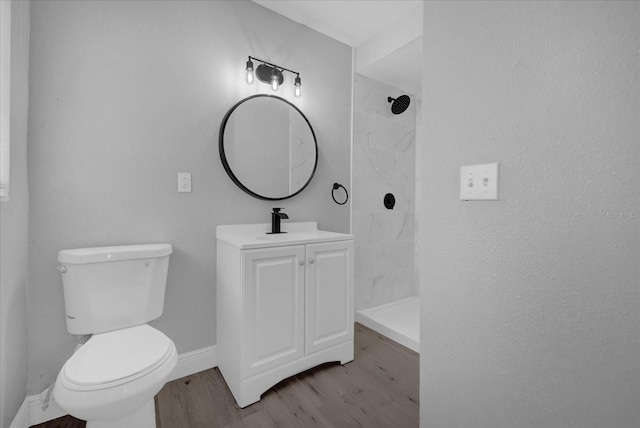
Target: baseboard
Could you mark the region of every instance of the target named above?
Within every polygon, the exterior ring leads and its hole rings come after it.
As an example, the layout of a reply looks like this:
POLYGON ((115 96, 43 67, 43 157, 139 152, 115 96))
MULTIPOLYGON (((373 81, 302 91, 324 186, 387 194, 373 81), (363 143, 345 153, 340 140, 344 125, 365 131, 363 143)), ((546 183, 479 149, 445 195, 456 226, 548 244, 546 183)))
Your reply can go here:
POLYGON ((43 393, 30 396, 28 396, 29 426, 35 425, 50 421, 66 415, 68 413, 60 407, 55 401, 52 396, 50 396, 49 405, 46 410, 43 410, 43 401, 46 394, 46 388, 43 393))
POLYGON ((168 381, 174 380, 218 366, 218 360, 216 346, 211 346, 182 354, 179 355, 176 367, 172 373, 168 381))
POLYGON ((9 428, 29 428, 29 414, 28 401, 28 397, 25 398, 14 418, 9 428))
MULTIPOLYGON (((63 409, 59 407, 52 397, 50 397, 49 407, 45 410, 42 409, 42 404, 46 394, 46 392, 26 397, 21 410, 25 415, 20 417, 25 421, 23 425, 17 424, 20 411, 10 428, 25 428, 55 419, 63 416, 67 414, 63 409)), ((211 346, 182 354, 179 354, 177 364, 168 381, 174 380, 205 370, 218 366, 217 350, 215 346, 211 346)))

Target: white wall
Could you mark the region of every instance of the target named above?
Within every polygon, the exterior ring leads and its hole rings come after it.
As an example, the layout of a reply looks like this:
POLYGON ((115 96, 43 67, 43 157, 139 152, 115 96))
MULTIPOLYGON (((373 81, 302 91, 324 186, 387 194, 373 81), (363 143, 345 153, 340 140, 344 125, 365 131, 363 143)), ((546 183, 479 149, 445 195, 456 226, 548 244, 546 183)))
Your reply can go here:
POLYGON ((397 97, 403 94, 401 90, 357 74, 354 83, 353 193, 353 232, 355 236, 355 310, 377 306, 417 294, 415 279, 415 166, 416 98, 412 93, 410 107, 400 115, 393 114, 386 97, 397 97), (387 209, 383 203, 386 193, 394 194, 396 204, 392 210, 387 209))
POLYGON ((418 142, 417 168, 421 191, 418 207, 422 258, 421 285, 422 310, 421 349, 421 427, 593 427, 628 428, 640 426, 640 276, 639 203, 640 31, 640 5, 636 2, 426 2, 424 8, 423 120, 425 140, 418 142), (501 162, 500 202, 459 202, 459 166, 494 161, 501 162))
POLYGON ((31 186, 29 317, 29 394, 38 393, 51 382, 72 351, 76 340, 66 332, 61 280, 55 269, 59 249, 98 245, 170 241, 175 248, 170 263, 164 315, 152 324, 173 339, 180 353, 215 345, 215 229, 218 224, 269 222, 271 207, 284 206, 292 222, 317 220, 321 228, 343 232, 349 230, 349 205, 341 207, 331 201, 331 184, 350 181, 350 128, 351 48, 248 1, 33 1, 32 10, 29 140, 29 174, 31 186), (218 129, 225 112, 238 101, 257 91, 272 93, 267 84, 245 84, 245 63, 249 54, 301 72, 304 97, 293 98, 293 77, 288 74, 279 94, 296 104, 307 116, 317 134, 320 155, 317 174, 307 189, 292 200, 273 203, 253 199, 235 186, 225 173, 218 155, 218 129), (192 172, 193 193, 177 193, 177 172, 192 172))
POLYGON ((27 183, 27 130, 28 84, 29 30, 29 2, 15 1, 11 4, 11 123, 11 177, 10 200, 0 203, 0 426, 9 427, 26 395, 27 327, 28 236, 29 197, 27 183))

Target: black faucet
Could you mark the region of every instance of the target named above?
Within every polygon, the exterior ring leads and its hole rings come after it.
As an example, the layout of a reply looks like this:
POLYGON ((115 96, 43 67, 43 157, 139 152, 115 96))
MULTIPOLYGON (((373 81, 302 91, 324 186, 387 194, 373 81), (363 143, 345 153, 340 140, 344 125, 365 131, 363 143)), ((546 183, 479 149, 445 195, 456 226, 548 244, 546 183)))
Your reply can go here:
POLYGON ((271 213, 272 219, 272 231, 269 233, 273 234, 282 233, 287 233, 281 231, 281 219, 287 219, 289 218, 287 214, 286 213, 282 213, 279 211, 283 208, 273 208, 273 212, 271 213))

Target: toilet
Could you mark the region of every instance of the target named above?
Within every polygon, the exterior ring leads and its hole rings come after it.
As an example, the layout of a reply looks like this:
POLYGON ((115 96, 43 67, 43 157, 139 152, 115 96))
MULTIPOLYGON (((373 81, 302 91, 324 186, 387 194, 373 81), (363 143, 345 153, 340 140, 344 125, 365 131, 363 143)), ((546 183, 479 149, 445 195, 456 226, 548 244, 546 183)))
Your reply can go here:
POLYGON ((92 335, 90 339, 76 350, 59 372, 53 391, 54 400, 72 416, 87 421, 87 428, 156 428, 154 397, 164 385, 176 366, 177 352, 174 343, 166 335, 146 324, 162 315, 169 259, 172 249, 171 244, 146 244, 61 250, 58 254, 58 271, 62 274, 67 330, 74 335, 92 335))

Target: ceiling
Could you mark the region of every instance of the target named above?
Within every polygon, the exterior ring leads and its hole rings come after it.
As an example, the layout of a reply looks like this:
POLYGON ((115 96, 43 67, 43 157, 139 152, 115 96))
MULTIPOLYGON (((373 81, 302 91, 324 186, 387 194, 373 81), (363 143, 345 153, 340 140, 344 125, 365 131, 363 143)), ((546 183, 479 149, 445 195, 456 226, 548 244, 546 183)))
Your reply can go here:
POLYGON ((422 0, 252 0, 256 3, 286 17, 355 48, 356 56, 356 72, 415 95, 420 94, 421 82, 422 30, 422 0))

